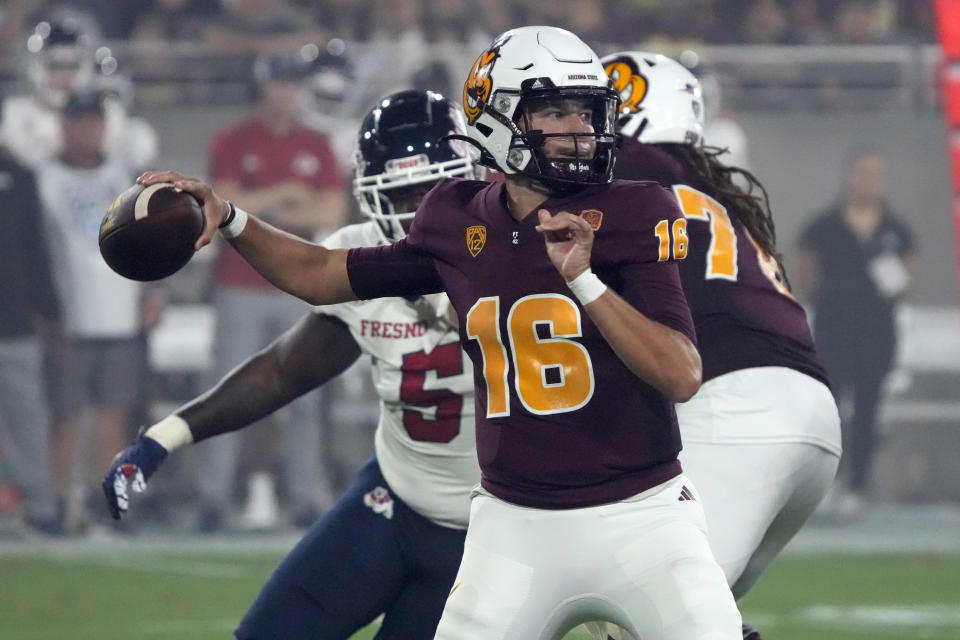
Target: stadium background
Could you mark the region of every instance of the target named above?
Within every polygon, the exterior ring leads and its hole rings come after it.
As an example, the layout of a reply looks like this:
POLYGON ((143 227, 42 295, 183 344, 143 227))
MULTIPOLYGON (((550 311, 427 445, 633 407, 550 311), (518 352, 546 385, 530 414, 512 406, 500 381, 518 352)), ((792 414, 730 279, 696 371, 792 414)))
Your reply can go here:
MULTIPOLYGON (((0 84, 3 96, 27 90, 25 37, 36 18, 60 9, 83 13, 133 82, 133 111, 156 127, 162 141, 158 166, 204 175, 206 142, 219 127, 248 113, 256 92, 249 68, 262 49, 290 49, 309 42, 342 51, 354 71, 339 116, 350 130, 375 97, 426 80, 456 98, 468 67, 493 34, 514 25, 539 23, 567 27, 584 37, 601 54, 626 48, 653 50, 681 58, 707 77, 707 110, 722 108, 746 133, 749 166, 768 189, 788 272, 799 229, 839 194, 843 162, 852 149, 869 143, 887 155, 890 204, 911 223, 919 245, 915 286, 901 312, 900 372, 880 411, 884 435, 871 485, 871 507, 852 520, 818 515, 751 597, 778 638, 801 637, 785 622, 808 596, 815 607, 859 606, 865 626, 823 627, 824 608, 800 625, 801 632, 833 638, 889 637, 960 638, 960 579, 956 571, 960 522, 960 395, 960 319, 949 128, 944 115, 943 86, 957 76, 938 45, 934 3, 924 0, 777 1, 685 0, 508 1, 414 0, 384 1, 206 0, 202 2, 90 0, 74 2, 6 2, 0 10, 0 84), (251 27, 269 23, 248 17, 273 15, 284 28, 251 27)), ((83 603, 80 592, 64 586, 79 574, 98 585, 115 582, 103 601, 125 602, 117 592, 136 589, 125 607, 160 622, 115 634, 93 625, 79 637, 222 637, 294 535, 290 531, 199 540, 177 529, 178 517, 153 518, 141 512, 150 527, 123 539, 46 542, 0 539, 0 577, 0 620, 0 638, 58 637, 60 626, 14 631, 48 594, 83 603), (172 602, 211 599, 210 608, 194 615, 173 615, 143 606, 158 575, 172 602), (243 587, 230 604, 216 605, 217 580, 241 580, 243 587), (183 597, 183 583, 211 580, 209 591, 183 597), (170 546, 157 549, 157 537, 172 538, 170 546)), ((210 317, 207 303, 209 262, 202 254, 166 284, 173 307, 151 339, 154 378, 150 393, 158 415, 197 392, 210 358, 210 317)), ((333 461, 345 476, 370 453, 376 406, 361 370, 342 383, 327 411, 341 455, 333 461)), ((156 476, 149 503, 168 511, 188 497, 189 485, 180 480, 192 462, 187 454, 156 476)), ((111 624, 95 600, 78 606, 74 623, 111 624)))

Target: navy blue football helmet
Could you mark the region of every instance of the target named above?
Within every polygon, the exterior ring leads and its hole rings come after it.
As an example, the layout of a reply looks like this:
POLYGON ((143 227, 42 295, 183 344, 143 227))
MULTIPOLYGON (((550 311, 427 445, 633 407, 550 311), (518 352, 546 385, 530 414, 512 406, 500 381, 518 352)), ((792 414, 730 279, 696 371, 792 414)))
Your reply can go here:
POLYGON ((453 176, 476 177, 472 163, 464 144, 456 140, 440 139, 453 134, 464 135, 465 126, 461 108, 438 93, 431 91, 407 90, 382 98, 364 118, 360 128, 355 160, 356 164, 353 191, 363 214, 376 222, 383 241, 393 242, 406 236, 404 222, 412 219, 420 200, 439 179, 453 176))

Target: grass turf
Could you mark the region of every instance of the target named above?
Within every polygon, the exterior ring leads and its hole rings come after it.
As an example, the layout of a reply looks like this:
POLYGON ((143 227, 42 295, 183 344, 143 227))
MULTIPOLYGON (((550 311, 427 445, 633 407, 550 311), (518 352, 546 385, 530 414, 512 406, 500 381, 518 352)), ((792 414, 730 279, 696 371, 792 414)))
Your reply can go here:
MULTIPOLYGON (((155 555, 125 551, 112 554, 57 556, 48 554, 0 556, 0 640, 45 640, 62 637, 130 640, 138 638, 200 640, 229 638, 232 629, 281 555, 277 554, 184 553, 155 555)), ((877 640, 903 638, 934 640, 960 639, 960 556, 804 556, 792 555, 779 559, 741 605, 745 620, 760 628, 766 640, 806 640, 813 637, 835 640, 877 640)), ((352 640, 370 640, 376 630, 372 626, 357 633, 352 640)), ((589 636, 575 629, 566 640, 586 640, 589 636)))

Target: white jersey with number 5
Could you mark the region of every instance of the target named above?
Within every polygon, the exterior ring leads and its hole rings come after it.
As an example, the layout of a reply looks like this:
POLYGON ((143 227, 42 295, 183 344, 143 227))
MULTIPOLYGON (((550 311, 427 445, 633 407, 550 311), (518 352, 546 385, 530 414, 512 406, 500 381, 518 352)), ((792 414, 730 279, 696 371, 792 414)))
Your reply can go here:
MULTIPOLYGON (((475 450, 474 387, 472 365, 460 347, 457 323, 445 294, 434 294, 411 301, 395 297, 315 307, 315 312, 335 317, 345 323, 362 351, 371 357, 374 383, 381 402, 380 418, 375 437, 375 451, 383 475, 396 495, 422 515, 443 526, 466 529, 469 516, 471 490, 479 483, 480 473, 475 450)), ((347 248, 377 245, 379 237, 372 222, 343 227, 322 243, 329 248, 347 248)))

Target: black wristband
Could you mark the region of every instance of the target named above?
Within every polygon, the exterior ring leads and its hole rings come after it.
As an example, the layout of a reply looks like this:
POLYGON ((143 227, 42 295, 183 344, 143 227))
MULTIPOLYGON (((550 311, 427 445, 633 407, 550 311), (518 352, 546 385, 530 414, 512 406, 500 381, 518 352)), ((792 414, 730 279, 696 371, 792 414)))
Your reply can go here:
POLYGON ((236 210, 234 205, 232 202, 228 202, 230 209, 227 217, 218 226, 219 230, 223 228, 230 224, 234 219, 236 215, 236 210))

